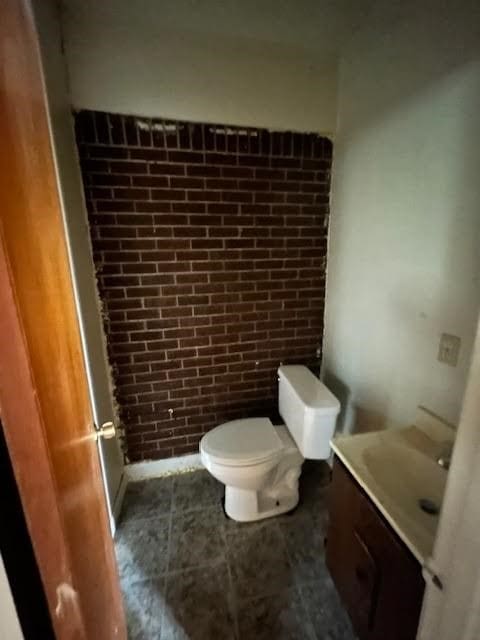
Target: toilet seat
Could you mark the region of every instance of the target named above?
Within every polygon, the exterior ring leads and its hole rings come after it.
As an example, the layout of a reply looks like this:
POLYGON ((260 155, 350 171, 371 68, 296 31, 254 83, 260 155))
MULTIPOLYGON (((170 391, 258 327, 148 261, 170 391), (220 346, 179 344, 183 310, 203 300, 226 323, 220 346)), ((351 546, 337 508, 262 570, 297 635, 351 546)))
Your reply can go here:
POLYGON ((202 439, 200 447, 202 454, 209 456, 215 463, 227 466, 248 466, 258 464, 277 457, 283 451, 284 445, 274 426, 268 418, 253 418, 234 420, 220 425, 207 433, 202 439))

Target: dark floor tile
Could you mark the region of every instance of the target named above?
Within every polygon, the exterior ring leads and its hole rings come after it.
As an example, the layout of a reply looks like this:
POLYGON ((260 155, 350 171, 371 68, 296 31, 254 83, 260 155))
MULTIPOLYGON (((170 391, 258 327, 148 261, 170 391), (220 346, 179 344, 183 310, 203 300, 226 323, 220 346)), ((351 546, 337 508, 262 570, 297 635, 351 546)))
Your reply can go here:
POLYGON ((256 530, 261 529, 268 525, 275 526, 278 522, 278 517, 268 518, 251 522, 242 522, 236 521, 226 515, 225 511, 222 508, 222 513, 219 517, 223 524, 225 530, 227 534, 231 534, 245 532, 249 532, 251 533, 256 530))
POLYGON ((315 512, 326 511, 331 474, 329 465, 323 461, 305 461, 302 467, 302 471, 299 482, 299 491, 300 499, 297 511, 304 512, 304 511, 315 512))
POLYGON ((150 619, 148 628, 149 632, 149 640, 160 640, 161 636, 161 630, 163 629, 166 611, 165 599, 166 579, 164 578, 158 578, 150 581, 150 585, 152 598, 150 605, 150 619))
POLYGON ((150 580, 143 581, 129 584, 124 590, 123 594, 129 640, 152 640, 160 637, 161 625, 164 608, 163 603, 163 597, 159 600, 156 587, 154 581, 150 580))
POLYGON ((207 568, 189 570, 176 574, 169 575, 167 579, 165 603, 165 613, 162 630, 161 640, 235 640, 234 621, 231 602, 228 591, 228 572, 225 562, 218 562, 207 568))
POLYGON ((129 584, 128 589, 124 589, 123 593, 124 605, 127 623, 128 634, 129 640, 142 640, 147 637, 150 618, 149 614, 151 597, 151 586, 148 580, 129 584))
POLYGON ((283 519, 279 524, 285 540, 295 579, 297 584, 322 578, 324 570, 324 533, 322 528, 309 512, 295 514, 289 519, 283 519))
POLYGON ((127 584, 148 578, 165 574, 167 567, 167 562, 170 516, 164 516, 159 518, 151 518, 147 520, 141 520, 124 523, 117 532, 115 545, 120 577, 123 584, 127 584))
POLYGON ((137 482, 129 483, 126 491, 122 509, 121 522, 124 522, 136 519, 156 517, 170 512, 171 508, 172 492, 172 477, 168 476, 167 477, 157 478, 137 482))
POLYGON ((228 561, 230 566, 235 593, 238 598, 245 598, 269 595, 282 591, 293 583, 293 576, 283 538, 277 524, 271 520, 260 526, 247 526, 226 531, 228 561))
POLYGON ((311 482, 316 486, 327 486, 331 480, 331 468, 327 461, 323 460, 305 460, 302 466, 301 478, 300 479, 302 486, 309 486, 311 482))
POLYGON ((225 541, 223 528, 219 520, 219 513, 214 509, 206 509, 201 511, 193 511, 176 513, 172 514, 172 522, 169 567, 169 571, 174 571, 187 569, 208 564, 213 561, 225 560, 225 541))
POLYGON ((323 540, 327 536, 328 528, 328 512, 326 507, 322 508, 312 509, 310 512, 312 516, 314 524, 317 530, 322 536, 323 540))
POLYGON ((181 474, 174 477, 173 484, 173 509, 176 511, 185 511, 195 509, 203 509, 207 507, 214 507, 221 509, 222 498, 225 487, 209 474, 205 469, 193 472, 181 474))
POLYGON ((305 463, 300 483, 302 499, 297 510, 272 519, 251 523, 238 523, 226 517, 221 507, 222 485, 202 471, 132 484, 128 487, 123 519, 116 536, 116 548, 127 615, 130 640, 220 640, 280 639, 355 640, 347 617, 324 564, 323 539, 326 529, 326 501, 328 494, 329 470, 323 463, 305 463), (239 633, 234 633, 236 619, 239 633), (169 525, 173 534, 169 542, 169 525))
POLYGON ((306 613, 297 591, 292 588, 273 595, 261 598, 244 600, 238 604, 238 619, 239 637, 243 640, 251 639, 260 640, 317 640, 311 623, 306 613))
POLYGON ((303 602, 309 616, 313 624, 317 637, 321 640, 357 640, 346 612, 342 605, 333 583, 325 566, 322 578, 314 582, 301 586, 300 591, 303 602))

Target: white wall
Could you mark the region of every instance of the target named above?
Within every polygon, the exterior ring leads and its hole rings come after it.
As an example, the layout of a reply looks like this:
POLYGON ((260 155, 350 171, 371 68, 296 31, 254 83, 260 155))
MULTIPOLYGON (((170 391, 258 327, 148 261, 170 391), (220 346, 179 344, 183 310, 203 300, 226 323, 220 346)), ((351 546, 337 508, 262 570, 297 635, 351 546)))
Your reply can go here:
MULTIPOLYGON (((37 29, 41 48, 42 62, 47 98, 53 149, 65 223, 74 286, 94 420, 98 426, 115 418, 110 377, 95 277, 83 190, 73 127, 73 119, 67 88, 66 68, 61 49, 61 34, 58 10, 55 0, 34 0, 33 4, 37 29)), ((119 490, 123 468, 123 457, 116 439, 100 442, 101 460, 111 518, 115 507, 115 500, 119 490)))
POLYGON ((340 74, 338 126, 334 156, 330 250, 328 272, 325 361, 326 378, 346 405, 340 427, 349 430, 411 422, 417 404, 422 404, 455 423, 458 419, 479 307, 480 245, 480 24, 478 3, 429 0, 379 2, 342 57, 340 74), (436 361, 440 333, 455 333, 463 339, 459 364, 455 369, 436 361))
POLYGON ((190 120, 331 133, 335 130, 337 64, 338 48, 361 17, 370 1, 338 0, 334 3, 317 0, 305 0, 300 4, 269 0, 236 2, 221 0, 206 0, 199 3, 188 0, 101 0, 63 0, 63 27, 74 107, 190 120))
POLYGON ((10 587, 6 574, 2 558, 0 554, 0 638, 3 640, 24 640, 10 587))

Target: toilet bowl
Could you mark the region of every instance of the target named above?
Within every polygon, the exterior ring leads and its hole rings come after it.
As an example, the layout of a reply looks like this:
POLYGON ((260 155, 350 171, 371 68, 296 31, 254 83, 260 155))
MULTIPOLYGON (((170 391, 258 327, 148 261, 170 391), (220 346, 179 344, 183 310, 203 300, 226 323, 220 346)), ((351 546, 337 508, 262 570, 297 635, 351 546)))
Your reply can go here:
POLYGON ((327 459, 330 454, 330 443, 340 406, 338 400, 307 368, 297 364, 279 367, 279 411, 286 424, 275 427, 268 418, 252 418, 236 420, 222 424, 204 435, 200 443, 200 453, 203 464, 214 477, 225 485, 225 510, 228 516, 235 520, 244 522, 258 520, 280 514, 293 509, 299 502, 298 481, 304 459, 327 459))

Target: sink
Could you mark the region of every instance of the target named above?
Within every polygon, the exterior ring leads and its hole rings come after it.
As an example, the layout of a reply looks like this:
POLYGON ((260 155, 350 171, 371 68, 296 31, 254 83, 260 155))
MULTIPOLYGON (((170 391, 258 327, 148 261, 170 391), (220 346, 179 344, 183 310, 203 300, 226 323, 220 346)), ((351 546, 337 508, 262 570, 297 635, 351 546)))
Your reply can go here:
POLYGON ((363 451, 363 457, 366 468, 376 486, 377 491, 383 494, 384 502, 388 502, 396 517, 402 520, 408 520, 408 526, 417 530, 420 536, 430 538, 435 535, 438 522, 438 514, 426 512, 421 506, 421 501, 428 501, 440 509, 446 484, 447 474, 437 463, 424 453, 400 444, 392 443, 387 443, 371 446, 363 451))
POLYGON ((332 441, 333 450, 419 561, 423 563, 431 555, 448 474, 436 461, 447 443, 453 442, 455 433, 447 424, 421 409, 415 425, 383 431, 350 436, 341 436, 332 441))

